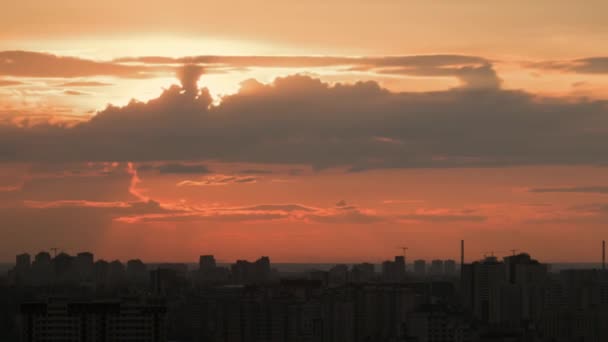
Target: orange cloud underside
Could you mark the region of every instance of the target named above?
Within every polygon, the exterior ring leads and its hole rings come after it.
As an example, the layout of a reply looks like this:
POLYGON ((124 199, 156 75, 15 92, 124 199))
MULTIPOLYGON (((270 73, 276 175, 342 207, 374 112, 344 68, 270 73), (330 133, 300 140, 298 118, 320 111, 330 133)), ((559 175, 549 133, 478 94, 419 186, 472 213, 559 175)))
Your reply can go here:
MULTIPOLYGON (((255 175, 256 182, 228 183, 222 186, 179 186, 180 182, 190 179, 198 180, 222 175, 159 175, 152 172, 136 172, 136 165, 119 164, 105 165, 103 173, 67 177, 96 177, 101 185, 116 182, 115 195, 110 194, 102 200, 66 200, 72 191, 68 180, 62 193, 47 194, 46 200, 22 200, 21 205, 29 209, 48 212, 89 210, 91 222, 81 221, 79 227, 98 237, 92 240, 61 237, 67 250, 91 249, 101 256, 116 258, 142 257, 148 260, 172 260, 193 261, 200 253, 214 253, 223 261, 269 254, 277 261, 291 262, 378 261, 398 253, 397 246, 408 245, 413 258, 456 258, 460 239, 467 240, 467 259, 476 259, 489 250, 504 251, 514 248, 531 251, 543 259, 552 261, 569 260, 589 261, 595 258, 594 245, 608 218, 596 204, 605 202, 605 195, 578 193, 533 193, 531 188, 550 189, 570 184, 574 173, 588 185, 607 183, 603 169, 582 167, 525 167, 502 169, 381 170, 345 175, 341 170, 287 174, 282 167, 265 167, 268 172, 255 175), (108 176, 111 172, 123 175, 124 181, 108 176), (97 219, 104 221, 104 227, 94 228, 97 219), (565 256, 561 251, 567 244, 569 253, 565 256)), ((6 240, 21 248, 38 249, 57 242, 56 235, 22 236, 18 234, 6 240)), ((225 173, 233 172, 239 166, 218 164, 213 167, 225 173)), ((10 248, 3 250, 3 258, 9 258, 15 251, 10 248)), ((84 234, 69 227, 66 234, 84 234)), ((4 207, 18 204, 4 199, 4 207)), ((24 223, 7 221, 28 230, 24 223)), ((14 185, 20 181, 18 175, 13 175, 14 185)), ((28 177, 44 177, 39 173, 28 177)))

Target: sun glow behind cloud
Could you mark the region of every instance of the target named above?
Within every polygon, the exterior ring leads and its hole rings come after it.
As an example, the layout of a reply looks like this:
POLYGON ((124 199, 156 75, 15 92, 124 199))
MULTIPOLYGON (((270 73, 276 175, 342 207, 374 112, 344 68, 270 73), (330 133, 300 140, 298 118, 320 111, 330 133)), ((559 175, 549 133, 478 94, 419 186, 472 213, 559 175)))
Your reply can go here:
POLYGON ((181 36, 147 34, 145 35, 119 36, 96 36, 58 39, 30 40, 14 40, 8 39, 0 42, 0 50, 23 50, 45 52, 56 54, 73 56, 96 60, 106 60, 130 56, 154 56, 177 57, 199 55, 290 55, 306 53, 301 48, 251 41, 206 37, 199 37, 193 38, 181 36))

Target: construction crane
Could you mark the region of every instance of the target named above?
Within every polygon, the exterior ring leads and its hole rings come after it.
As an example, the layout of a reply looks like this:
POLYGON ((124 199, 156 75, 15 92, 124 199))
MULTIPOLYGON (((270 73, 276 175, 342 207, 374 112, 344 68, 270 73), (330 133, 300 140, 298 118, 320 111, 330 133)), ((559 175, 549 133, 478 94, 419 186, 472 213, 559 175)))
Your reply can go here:
POLYGON ((408 260, 407 259, 407 256, 406 255, 408 248, 409 247, 397 247, 402 250, 403 255, 404 259, 408 260))

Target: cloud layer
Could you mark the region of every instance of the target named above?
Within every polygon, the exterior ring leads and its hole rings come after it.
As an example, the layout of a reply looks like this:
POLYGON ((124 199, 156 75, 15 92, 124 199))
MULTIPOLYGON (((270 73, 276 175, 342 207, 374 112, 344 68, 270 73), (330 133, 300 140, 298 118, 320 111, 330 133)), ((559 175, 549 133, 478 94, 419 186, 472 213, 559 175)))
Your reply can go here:
POLYGON ((307 76, 297 75, 277 79, 267 86, 254 80, 244 82, 239 93, 222 98, 221 104, 214 106, 206 89, 199 91, 192 88, 200 69, 194 68, 183 75, 184 87, 174 86, 164 91, 162 95, 148 102, 133 101, 124 107, 111 106, 95 115, 91 120, 71 127, 38 125, 32 127, 0 126, 0 160, 33 162, 48 161, 138 161, 176 160, 267 163, 282 164, 308 164, 318 169, 347 166, 353 171, 378 168, 445 167, 473 167, 562 164, 570 165, 603 164, 608 161, 604 148, 608 143, 608 115, 607 101, 581 100, 577 101, 538 97, 521 91, 508 91, 497 88, 475 89, 465 88, 423 93, 392 93, 373 82, 331 85, 307 76))

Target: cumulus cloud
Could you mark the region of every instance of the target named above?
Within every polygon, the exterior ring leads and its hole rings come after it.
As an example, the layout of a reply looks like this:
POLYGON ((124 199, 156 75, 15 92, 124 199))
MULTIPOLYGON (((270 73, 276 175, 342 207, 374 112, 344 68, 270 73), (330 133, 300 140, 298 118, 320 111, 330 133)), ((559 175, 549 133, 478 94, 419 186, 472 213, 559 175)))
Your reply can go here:
POLYGON ((182 88, 186 94, 189 94, 193 96, 196 96, 198 89, 197 83, 200 77, 203 73, 203 69, 202 66, 191 64, 186 65, 178 71, 178 76, 181 83, 182 88))
MULTIPOLYGON (((303 165, 307 164, 318 170, 330 167, 346 167, 354 172, 376 168, 493 167, 520 165, 592 165, 608 163, 604 146, 608 145, 608 132, 597 127, 608 127, 608 102, 584 100, 576 101, 540 97, 524 92, 489 88, 457 89, 424 93, 392 93, 373 82, 332 85, 307 76, 294 75, 276 79, 272 84, 263 84, 253 80, 246 82, 239 93, 222 98, 220 105, 214 106, 207 90, 203 89, 195 96, 178 85, 167 89, 158 98, 145 102, 134 101, 123 107, 110 106, 86 122, 70 127, 39 125, 32 127, 17 127, 13 125, 0 125, 0 161, 149 161, 207 161, 303 165)), ((194 180, 186 185, 204 185, 205 181, 194 180)))

